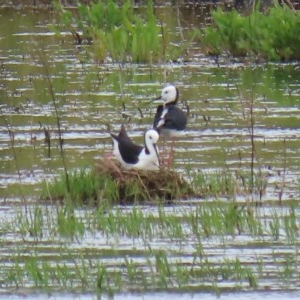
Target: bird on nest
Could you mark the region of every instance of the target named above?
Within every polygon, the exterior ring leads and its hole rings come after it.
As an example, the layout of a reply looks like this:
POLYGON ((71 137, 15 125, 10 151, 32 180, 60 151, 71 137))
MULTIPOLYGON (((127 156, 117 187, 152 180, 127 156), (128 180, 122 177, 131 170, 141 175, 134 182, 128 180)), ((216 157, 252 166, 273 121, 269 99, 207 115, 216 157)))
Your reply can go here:
POLYGON ((160 164, 159 157, 159 153, 157 145, 159 138, 158 132, 154 129, 150 129, 145 131, 144 136, 144 146, 137 145, 130 139, 125 128, 124 124, 122 124, 121 129, 118 135, 110 133, 113 143, 113 154, 125 169, 153 170, 159 170, 160 164))

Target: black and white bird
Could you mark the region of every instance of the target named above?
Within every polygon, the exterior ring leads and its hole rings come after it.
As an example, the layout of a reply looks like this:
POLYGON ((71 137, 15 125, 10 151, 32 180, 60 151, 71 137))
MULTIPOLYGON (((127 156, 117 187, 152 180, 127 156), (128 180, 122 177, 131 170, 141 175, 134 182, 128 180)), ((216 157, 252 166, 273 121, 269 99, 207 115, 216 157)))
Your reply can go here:
POLYGON ((161 95, 153 100, 156 101, 160 100, 164 102, 157 107, 157 111, 155 117, 154 116, 153 128, 158 130, 159 134, 168 137, 175 137, 179 135, 186 129, 187 121, 187 114, 179 108, 176 105, 178 101, 179 95, 178 89, 173 85, 169 85, 162 89, 161 95))
POLYGON ((144 147, 139 145, 134 144, 127 134, 124 124, 121 129, 118 135, 110 133, 113 143, 113 154, 125 169, 155 170, 159 170, 160 163, 159 160, 159 154, 157 146, 157 143, 159 139, 159 135, 156 130, 152 129, 145 131, 144 138, 144 147))
POLYGON ((176 106, 179 96, 178 88, 173 85, 168 85, 162 89, 162 95, 152 101, 156 101, 159 100, 164 102, 158 106, 154 119, 153 128, 157 130, 162 137, 167 138, 171 138, 172 142, 171 149, 169 155, 169 166, 171 163, 173 154, 173 150, 175 138, 179 136, 183 133, 186 128, 187 122, 187 113, 183 111, 176 106))

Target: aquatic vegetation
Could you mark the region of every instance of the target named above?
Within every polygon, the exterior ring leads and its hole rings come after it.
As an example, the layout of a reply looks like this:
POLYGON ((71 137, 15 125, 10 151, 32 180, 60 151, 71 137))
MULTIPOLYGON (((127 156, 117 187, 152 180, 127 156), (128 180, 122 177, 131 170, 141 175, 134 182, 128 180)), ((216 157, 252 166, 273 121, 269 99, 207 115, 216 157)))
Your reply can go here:
POLYGON ((114 203, 129 203, 149 201, 154 201, 163 202, 194 195, 193 191, 187 182, 175 171, 163 169, 158 172, 154 171, 147 171, 125 170, 118 164, 111 160, 103 160, 99 161, 95 169, 84 169, 76 170, 68 176, 68 180, 64 174, 49 183, 44 181, 41 198, 51 200, 62 200, 71 199, 74 203, 81 204, 99 204, 103 202, 114 203))
MULTIPOLYGON (((81 170, 76 170, 66 178, 65 173, 53 179, 51 183, 44 181, 42 189, 42 198, 46 198, 52 201, 59 200, 68 199, 72 199, 73 202, 78 204, 81 203, 91 203, 96 200, 98 196, 98 192, 104 191, 107 186, 107 181, 103 180, 97 176, 93 171, 86 169, 79 169, 81 170)), ((111 193, 112 188, 107 188, 108 192, 111 193)), ((114 199, 112 196, 112 202, 114 199)))
POLYGON ((170 39, 168 31, 164 24, 158 20, 154 13, 153 1, 147 1, 147 6, 141 14, 137 14, 130 0, 125 1, 122 5, 111 0, 107 1, 98 0, 97 2, 92 2, 91 5, 82 4, 78 4, 78 9, 76 15, 66 9, 60 4, 56 3, 56 8, 62 22, 72 34, 77 44, 84 46, 88 53, 97 61, 104 61, 109 58, 116 62, 122 62, 151 63, 168 59, 175 59, 181 54, 185 52, 186 46, 178 47, 177 53, 173 50, 169 51, 168 40, 170 39), (88 45, 83 45, 86 39, 88 45), (77 32, 82 31, 82 36, 77 32), (178 55, 173 57, 169 55, 178 55))
MULTIPOLYGON (((24 281, 23 283, 46 291, 50 291, 52 285, 59 285, 69 290, 74 283, 83 291, 95 291, 101 295, 107 293, 113 295, 118 292, 121 292, 124 288, 134 291, 165 289, 176 291, 185 290, 185 287, 194 281, 199 283, 193 288, 201 289, 203 288, 208 289, 218 283, 220 276, 223 281, 229 281, 237 279, 240 281, 248 281, 250 287, 255 287, 255 279, 248 280, 255 277, 250 267, 243 267, 241 262, 236 259, 225 259, 216 266, 213 262, 206 260, 202 262, 198 262, 191 267, 178 260, 174 262, 168 256, 167 251, 163 250, 155 251, 150 249, 147 254, 146 265, 142 266, 136 262, 133 257, 125 257, 122 260, 123 267, 118 267, 112 268, 100 262, 96 262, 92 259, 84 258, 83 252, 79 254, 79 258, 73 260, 72 264, 67 265, 63 263, 53 263, 45 261, 41 263, 37 256, 25 258, 24 264, 17 258, 15 262, 15 272, 2 274, 9 279, 8 283, 24 281), (210 284, 205 287, 204 281, 210 280, 210 284), (21 264, 25 267, 20 268, 21 264)), ((236 288, 240 288, 240 284, 236 284, 236 288)))
POLYGON ((159 172, 150 171, 123 170, 119 164, 111 160, 100 160, 95 169, 82 169, 76 170, 68 175, 69 191, 65 174, 53 179, 53 181, 43 183, 41 198, 51 200, 65 200, 69 199, 76 204, 99 204, 105 202, 113 204, 118 203, 158 202, 166 202, 178 199, 187 199, 192 197, 205 198, 214 196, 217 200, 220 197, 236 198, 238 196, 242 196, 246 198, 253 193, 262 194, 266 186, 266 178, 259 174, 254 174, 255 181, 252 183, 252 173, 244 171, 240 171, 232 172, 228 170, 223 170, 214 172, 192 171, 187 170, 187 174, 190 184, 186 181, 175 171, 162 168, 159 172))
POLYGON ((224 170, 213 172, 199 170, 197 171, 189 172, 188 175, 192 183, 193 188, 197 190, 199 194, 205 196, 209 196, 209 195, 217 197, 223 195, 234 195, 234 179, 231 172, 224 170))
POLYGON ((82 220, 80 218, 76 217, 75 218, 74 208, 70 205, 65 205, 65 206, 57 208, 57 223, 56 227, 59 235, 63 237, 67 237, 72 239, 75 237, 84 235, 85 227, 82 220))
POLYGON ((251 167, 249 171, 241 169, 236 171, 231 171, 227 169, 220 170, 214 171, 207 171, 199 170, 191 172, 192 171, 187 171, 188 177, 190 179, 192 188, 196 193, 197 195, 201 195, 205 197, 212 196, 217 198, 222 197, 232 197, 243 196, 246 198, 253 193, 255 193, 259 195, 264 193, 267 183, 266 177, 262 174, 258 172, 252 174, 251 167))
MULTIPOLYGON (((170 71, 166 79, 181 78, 188 89, 193 89, 197 98, 192 104, 200 115, 202 97, 209 98, 204 107, 211 105, 211 114, 222 110, 215 120, 207 124, 213 132, 206 141, 206 131, 202 140, 201 121, 195 120, 192 129, 200 133, 200 138, 192 135, 178 147, 178 166, 189 184, 176 187, 174 177, 166 181, 173 182, 161 189, 155 183, 150 189, 138 186, 144 175, 118 173, 119 169, 115 169, 117 180, 109 178, 110 171, 104 168, 82 168, 91 164, 105 149, 107 131, 103 114, 109 117, 118 110, 117 104, 119 77, 115 68, 99 67, 95 73, 92 66, 73 66, 77 59, 72 57, 65 67, 65 72, 51 72, 56 83, 52 90, 57 93, 58 115, 55 111, 55 101, 48 95, 42 99, 46 106, 38 104, 39 91, 49 91, 50 82, 45 89, 38 79, 45 79, 35 73, 32 75, 38 87, 34 100, 25 109, 25 114, 13 111, 13 105, 31 94, 25 89, 21 98, 11 97, 11 108, 2 107, 11 123, 2 131, 4 139, 2 143, 3 168, 10 171, 9 180, 14 181, 12 164, 16 153, 20 184, 32 191, 26 202, 8 198, 2 201, 0 230, 1 261, 0 278, 3 294, 22 293, 30 297, 41 293, 50 294, 86 293, 97 294, 99 298, 107 296, 111 298, 118 293, 139 293, 206 292, 220 294, 237 290, 261 292, 284 289, 295 290, 299 284, 299 187, 288 201, 284 196, 279 202, 269 197, 270 187, 275 187, 282 176, 267 177, 260 169, 261 161, 268 166, 267 173, 274 171, 267 165, 279 158, 279 167, 272 173, 292 171, 298 156, 299 143, 287 140, 286 150, 282 151, 281 134, 297 136, 294 130, 285 130, 296 125, 298 108, 284 111, 269 102, 267 108, 275 111, 261 120, 255 116, 258 131, 251 131, 254 124, 252 117, 241 118, 240 105, 246 113, 258 107, 240 102, 221 86, 229 73, 228 86, 240 79, 235 68, 226 74, 221 67, 214 72, 192 67, 192 77, 188 75, 189 67, 170 71), (230 149, 232 157, 219 158, 212 164, 210 149, 215 148, 215 137, 224 135, 236 145, 230 149), (40 178, 45 174, 58 174, 58 169, 64 173, 52 181, 44 181, 42 199, 34 199, 33 192, 39 193, 40 178), (273 139, 260 142, 260 128, 267 129, 279 126, 283 125, 273 139), (40 131, 38 121, 51 127, 51 145, 40 131), (7 132, 15 129, 15 150, 10 147, 7 132), (247 200, 249 196, 267 192, 258 204, 247 200), (259 143, 264 143, 264 152, 272 154, 265 160, 261 158, 259 143), (67 176, 63 169, 61 146, 63 147, 68 169, 67 176), (215 94, 206 94, 206 75, 215 94), (213 104, 209 100, 225 95, 231 97, 213 104), (32 133, 38 137, 34 145, 25 140, 32 133), (62 119, 62 137, 58 132, 57 116, 62 119), (125 176, 132 176, 128 184, 119 189, 118 184, 124 184, 125 176), (198 149, 195 156, 191 147, 201 147, 204 143, 208 150, 198 149), (233 138, 225 131, 218 131, 222 127, 233 131, 233 138), (236 137, 236 129, 242 129, 245 135, 236 137), (184 173, 184 168, 189 168, 186 157, 190 159, 190 170, 184 173), (198 77, 197 72, 206 73, 205 77, 198 77), (66 101, 61 101, 60 95, 67 95, 66 101), (52 144, 51 159, 47 152, 52 144), (120 203, 120 199, 130 199, 130 204, 124 201, 120 203), (108 99, 112 87, 113 100, 108 99), (67 86, 61 83, 62 78, 68 82, 67 86), (228 105, 233 114, 224 109, 228 105), (159 196, 148 191, 159 191, 159 196), (251 141, 258 146, 250 148, 251 141), (102 134, 93 136, 94 130, 102 134), (107 105, 115 108, 106 111, 107 105), (30 129, 24 125, 35 124, 30 129), (194 137, 196 143, 188 144, 194 137), (164 196, 174 199, 165 201, 164 196), (231 124, 230 117, 234 114, 234 119, 231 124), (238 152, 245 151, 239 158, 238 152)), ((148 100, 141 92, 148 93, 153 88, 148 86, 149 78, 144 78, 148 70, 138 66, 124 79, 127 84, 120 89, 122 94, 134 93, 137 99, 148 100)), ((18 80, 15 61, 12 68, 4 62, 1 71, 2 77, 9 76, 4 86, 12 84, 9 95, 28 82, 27 71, 23 70, 25 80, 18 80)), ((291 88, 293 81, 287 80, 298 73, 287 72, 285 84, 279 86, 291 94, 297 94, 297 88, 291 88)), ((63 55, 52 60, 52 48, 47 48, 49 57, 56 67, 63 55)), ((278 70, 270 69, 269 81, 274 81, 278 70)), ((278 193, 288 189, 283 178, 278 193)), ((127 102, 125 107, 133 112, 135 103, 127 102)), ((145 123, 133 121, 140 131, 145 123)), ((31 38, 19 36, 24 45, 31 38)), ((161 81, 160 70, 152 74, 161 81)), ((296 106, 296 99, 283 95, 296 106)), ((220 148, 233 145, 225 141, 220 148)), ((253 76, 253 69, 249 68, 247 74, 253 76)), ((267 91, 270 85, 262 84, 267 91)), ((93 45, 85 47, 91 50, 93 45)))
POLYGON ((262 57, 269 60, 280 61, 300 60, 299 44, 300 40, 299 17, 299 11, 295 11, 286 5, 275 4, 264 13, 259 10, 259 5, 255 8, 253 12, 245 16, 234 10, 226 12, 219 8, 212 14, 213 26, 205 27, 201 33, 200 39, 207 53, 214 55, 218 55, 225 52, 234 56, 247 56, 262 57))
MULTIPOLYGON (((248 290, 264 288, 261 283, 267 281, 268 267, 272 265, 272 281, 281 280, 280 285, 284 287, 292 287, 299 273, 295 262, 298 254, 297 239, 291 239, 298 235, 296 212, 300 208, 294 205, 284 211, 266 211, 253 208, 251 211, 245 206, 232 202, 202 202, 195 205, 179 206, 152 206, 149 210, 143 206, 133 206, 127 209, 121 206, 111 207, 104 204, 94 209, 78 209, 71 200, 68 204, 50 208, 39 204, 28 207, 27 211, 21 210, 15 220, 2 222, 0 230, 6 228, 21 238, 9 255, 9 263, 5 261, 0 271, 0 276, 9 288, 33 287, 48 292, 54 290, 95 292, 101 295, 107 294, 112 295, 124 291, 144 292, 157 290, 184 291, 192 286, 194 291, 205 290, 221 293, 223 289, 228 290, 248 290), (29 236, 28 231, 39 223, 39 233, 35 236, 29 236), (286 248, 286 240, 291 247, 287 253, 281 251, 279 245, 286 248), (14 226, 23 219, 29 220, 22 225, 14 226), (44 221, 37 221, 42 214, 44 221), (31 255, 24 255, 28 249, 31 255)), ((1 246, 8 247, 4 241, 1 246)))

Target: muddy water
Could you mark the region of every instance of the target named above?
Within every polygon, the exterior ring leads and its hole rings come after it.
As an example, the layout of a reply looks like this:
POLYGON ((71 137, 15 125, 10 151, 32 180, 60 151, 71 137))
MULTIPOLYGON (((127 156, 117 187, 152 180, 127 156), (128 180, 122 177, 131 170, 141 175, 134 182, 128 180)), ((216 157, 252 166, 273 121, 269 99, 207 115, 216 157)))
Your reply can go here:
MULTIPOLYGON (((58 143, 58 129, 54 103, 50 93, 50 84, 53 88, 62 131, 63 146, 68 169, 90 167, 112 149, 108 130, 118 131, 121 123, 125 122, 130 136, 137 142, 141 143, 144 130, 150 127, 155 111, 155 105, 148 102, 159 94, 164 83, 175 83, 180 91, 181 105, 190 109, 188 131, 176 144, 175 168, 184 175, 187 170, 200 170, 209 171, 229 169, 234 170, 240 169, 249 170, 251 157, 251 152, 249 103, 253 101, 254 131, 257 163, 256 169, 261 169, 268 179, 267 192, 262 199, 267 203, 278 202, 280 190, 283 186, 282 200, 299 199, 300 145, 299 83, 300 67, 296 64, 276 64, 260 65, 221 58, 218 63, 196 51, 188 62, 173 62, 162 65, 96 64, 92 60, 82 61, 81 50, 76 48, 68 32, 57 38, 47 26, 55 21, 51 12, 40 11, 36 12, 2 9, 0 35, 0 109, 0 196, 2 204, 0 211, 2 217, 1 234, 2 261, 8 270, 11 266, 10 253, 14 253, 13 260, 23 251, 34 253, 43 261, 67 263, 74 269, 73 258, 79 254, 85 259, 93 261, 102 260, 104 264, 122 269, 124 256, 117 253, 124 253, 146 268, 145 257, 135 255, 136 248, 145 250, 145 240, 123 236, 106 237, 103 232, 90 231, 89 218, 93 211, 77 209, 76 215, 85 225, 85 233, 72 242, 66 242, 52 234, 49 228, 56 223, 55 207, 43 207, 45 218, 42 229, 43 235, 35 239, 23 234, 22 220, 30 216, 35 207, 23 207, 23 199, 35 203, 40 191, 40 185, 43 180, 50 180, 64 169, 58 143), (50 134, 50 148, 45 141, 45 128, 50 134), (100 252, 104 249, 115 251, 107 257, 100 252), (47 74, 51 79, 51 84, 47 79, 47 74)), ((255 268, 259 258, 266 265, 258 291, 298 289, 299 272, 287 284, 279 279, 284 275, 283 266, 274 265, 268 258, 273 256, 285 262, 287 256, 297 257, 297 243, 287 246, 287 239, 283 234, 275 243, 266 231, 263 245, 248 234, 225 238, 209 238, 204 240, 202 245, 208 259, 217 263, 225 257, 232 258, 239 257, 242 262, 255 268)), ((170 257, 184 265, 192 263, 197 245, 192 232, 187 228, 191 238, 185 240, 185 245, 164 237, 156 237, 147 243, 154 249, 163 249, 171 253, 170 257)), ((167 212, 176 215, 196 208, 200 201, 196 200, 167 212)), ((257 213, 268 225, 275 210, 262 207, 257 213)), ((252 294, 233 294, 236 299, 257 299, 274 294, 258 293, 252 294)), ((17 284, 13 280, 0 288, 5 295, 16 292, 17 284)), ((24 279, 21 291, 31 295, 34 284, 24 279)), ((237 284, 233 281, 220 281, 219 288, 229 291, 237 284)), ((157 213, 157 208, 144 207, 144 213, 157 213)), ((200 22, 202 13, 193 11, 195 22, 200 22)), ((151 294, 151 299, 168 296, 163 293, 151 294)), ((215 299, 210 294, 201 294, 202 299, 215 299)), ((241 283, 239 289, 251 290, 246 283, 241 283)), ((71 293, 81 290, 76 285, 68 289, 71 293)), ((195 292, 195 283, 190 282, 187 288, 195 292)), ((125 294, 117 296, 123 299, 134 296, 125 294)), ((176 19, 169 19, 170 24, 177 25, 176 19)), ((190 299, 190 294, 179 294, 184 298, 190 299)), ((54 286, 54 290, 63 291, 59 285, 54 286)), ((280 207, 277 212, 284 217, 284 213, 280 207)), ((200 289, 211 285, 204 282, 200 289)), ((188 15, 182 15, 184 25, 188 15)), ((58 297, 70 297, 59 292, 58 297)), ((8 274, 0 271, 5 280, 8 274)))

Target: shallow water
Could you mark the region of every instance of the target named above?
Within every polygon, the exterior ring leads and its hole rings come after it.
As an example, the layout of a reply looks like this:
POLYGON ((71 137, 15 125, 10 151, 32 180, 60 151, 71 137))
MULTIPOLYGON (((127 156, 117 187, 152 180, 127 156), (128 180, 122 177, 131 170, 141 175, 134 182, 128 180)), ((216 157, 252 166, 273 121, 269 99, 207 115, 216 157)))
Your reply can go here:
MULTIPOLYGON (((46 26, 54 21, 51 12, 34 13, 1 8, 0 13, 3 25, 1 29, 0 116, 0 172, 1 260, 3 267, 0 271, 1 297, 15 300, 23 297, 43 299, 54 291, 54 298, 94 299, 93 286, 85 285, 74 275, 74 282, 66 280, 65 287, 53 279, 47 288, 34 282, 30 264, 57 266, 66 265, 67 271, 76 273, 79 264, 91 270, 88 279, 92 282, 96 275, 95 265, 100 262, 111 272, 121 272, 126 283, 125 257, 130 258, 149 279, 155 255, 146 251, 165 251, 172 266, 191 266, 198 254, 200 244, 207 267, 223 268, 227 261, 238 259, 243 267, 249 267, 258 279, 258 287, 252 288, 247 281, 234 278, 191 278, 182 288, 171 276, 169 287, 158 292, 151 288, 140 294, 140 281, 130 286, 124 285, 124 293, 114 295, 116 299, 161 299, 170 297, 169 291, 180 291, 171 294, 172 298, 195 299, 216 299, 221 292, 221 299, 250 299, 299 297, 298 236, 291 237, 283 227, 291 212, 289 200, 299 200, 299 171, 300 142, 299 87, 300 69, 297 64, 276 64, 260 65, 221 58, 218 65, 214 60, 196 52, 189 62, 169 63, 165 65, 96 64, 91 61, 80 63, 80 53, 67 33, 60 37, 55 36, 46 26), (257 164, 266 176, 268 183, 261 207, 255 209, 254 215, 263 225, 263 234, 254 234, 245 229, 241 232, 224 232, 199 239, 184 216, 189 213, 197 213, 198 207, 208 207, 216 199, 180 201, 174 206, 162 208, 167 216, 178 217, 178 226, 161 228, 159 224, 161 212, 157 206, 138 206, 144 215, 153 218, 145 236, 128 232, 127 224, 120 224, 119 232, 110 234, 108 228, 102 228, 93 208, 79 208, 74 213, 74 236, 70 236, 58 217, 65 213, 56 205, 37 203, 42 180, 49 180, 62 172, 63 167, 58 145, 57 122, 43 63, 48 66, 58 106, 67 165, 70 170, 94 166, 97 161, 112 149, 108 130, 118 132, 121 123, 125 122, 130 136, 141 144, 143 131, 151 126, 156 106, 148 102, 159 94, 162 86, 169 82, 175 83, 180 90, 182 107, 188 103, 190 111, 189 125, 186 134, 176 142, 175 168, 185 176, 187 169, 211 172, 218 170, 249 170, 251 153, 249 131, 250 126, 249 103, 254 98, 254 130, 257 164), (282 226, 278 236, 271 229, 277 213, 282 226), (51 133, 50 153, 45 141, 44 127, 51 133), (278 206, 279 195, 282 191, 282 206, 278 206), (25 269, 27 273, 17 273, 18 268, 25 269), (232 292, 243 289, 248 292, 232 292), (212 294, 203 293, 211 290, 212 294)), ((119 208, 123 216, 133 214, 133 207, 117 207, 111 212, 117 214, 119 208)), ((239 203, 246 203, 249 195, 236 195, 239 203)), ((299 226, 299 207, 295 205, 295 226, 299 226)), ((195 23, 201 20, 201 12, 195 14, 195 23)), ((170 24, 178 24, 171 19, 170 24)))
MULTIPOLYGON (((274 299, 278 299, 279 297, 283 300, 290 299, 299 299, 300 295, 299 292, 279 292, 265 292, 260 294, 255 292, 249 293, 244 292, 240 293, 225 293, 220 296, 215 295, 206 293, 181 293, 177 294, 171 293, 162 293, 140 294, 126 294, 116 295, 113 299, 120 300, 131 299, 136 300, 141 299, 145 300, 156 299, 169 299, 180 300, 178 299, 186 300, 195 299, 212 300, 221 299, 226 300, 230 300, 234 298, 242 300, 251 300, 274 299)), ((70 299, 83 300, 98 299, 92 295, 84 295, 68 294, 64 295, 59 293, 59 299, 70 299)), ((39 300, 48 299, 57 299, 55 293, 53 296, 45 295, 34 295, 35 299, 39 300)), ((14 300, 25 299, 29 298, 26 295, 16 296, 5 295, 5 299, 14 300)), ((101 299, 111 299, 108 297, 102 296, 101 299)))

